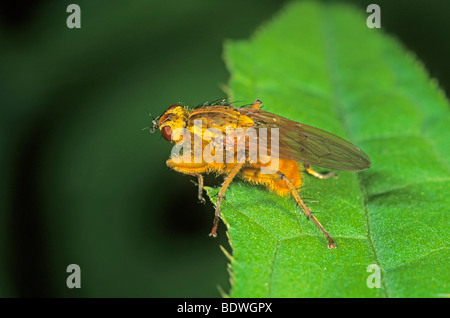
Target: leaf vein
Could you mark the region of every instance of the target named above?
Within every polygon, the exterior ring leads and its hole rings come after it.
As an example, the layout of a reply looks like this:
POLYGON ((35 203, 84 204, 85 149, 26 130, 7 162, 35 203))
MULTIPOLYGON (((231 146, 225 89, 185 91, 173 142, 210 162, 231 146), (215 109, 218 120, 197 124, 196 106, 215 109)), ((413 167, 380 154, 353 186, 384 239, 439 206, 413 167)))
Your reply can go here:
MULTIPOLYGON (((331 20, 332 16, 329 11, 328 7, 324 6, 323 9, 324 13, 322 16, 322 33, 325 55, 325 59, 330 81, 330 85, 332 93, 332 103, 338 119, 339 118, 344 129, 350 136, 350 129, 346 123, 345 116, 343 113, 341 103, 342 98, 339 89, 339 82, 336 77, 337 67, 335 63, 336 58, 333 58, 333 52, 335 52, 333 41, 331 20)), ((380 264, 371 233, 369 215, 367 205, 367 197, 366 192, 358 176, 356 176, 361 192, 361 196, 363 200, 363 210, 365 215, 368 244, 371 250, 375 263, 380 264)), ((382 289, 387 298, 389 296, 383 279, 382 281, 382 289)))

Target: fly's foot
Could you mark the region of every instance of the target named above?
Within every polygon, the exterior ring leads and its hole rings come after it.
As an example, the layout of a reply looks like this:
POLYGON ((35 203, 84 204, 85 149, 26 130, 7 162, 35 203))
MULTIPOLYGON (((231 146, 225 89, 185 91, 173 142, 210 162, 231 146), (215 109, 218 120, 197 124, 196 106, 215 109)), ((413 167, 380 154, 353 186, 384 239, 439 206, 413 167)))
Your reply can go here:
POLYGON ((206 202, 206 201, 201 194, 200 196, 199 194, 198 199, 199 200, 201 204, 205 204, 206 202))

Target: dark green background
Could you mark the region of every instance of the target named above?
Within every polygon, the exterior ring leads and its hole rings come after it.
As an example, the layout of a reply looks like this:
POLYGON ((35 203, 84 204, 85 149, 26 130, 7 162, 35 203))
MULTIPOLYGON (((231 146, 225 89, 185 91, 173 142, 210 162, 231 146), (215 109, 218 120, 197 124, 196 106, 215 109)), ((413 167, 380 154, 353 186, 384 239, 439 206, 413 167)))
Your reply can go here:
MULTIPOLYGON (((192 105, 223 97, 222 85, 226 85, 229 76, 222 59, 222 46, 225 39, 245 39, 284 5, 282 1, 37 1, 34 5, 2 4, 0 14, 0 103, 1 107, 0 162, 0 296, 167 297, 218 297, 218 284, 227 292, 229 287, 226 259, 218 245, 228 246, 224 225, 220 224, 218 239, 208 238, 213 215, 213 204, 200 205, 197 201, 196 188, 188 178, 169 170, 164 165, 172 147, 158 135, 140 130, 152 124, 148 112, 156 117, 169 106, 180 101, 192 105), (73 263, 80 265, 82 289, 66 288, 66 267, 73 263), (66 8, 72 2, 81 6, 81 29, 68 29, 66 8)), ((450 90, 450 22, 448 18, 449 1, 404 1, 377 1, 382 11, 382 28, 415 53, 448 94, 450 90)), ((346 1, 359 6, 364 14, 369 1, 346 1)))

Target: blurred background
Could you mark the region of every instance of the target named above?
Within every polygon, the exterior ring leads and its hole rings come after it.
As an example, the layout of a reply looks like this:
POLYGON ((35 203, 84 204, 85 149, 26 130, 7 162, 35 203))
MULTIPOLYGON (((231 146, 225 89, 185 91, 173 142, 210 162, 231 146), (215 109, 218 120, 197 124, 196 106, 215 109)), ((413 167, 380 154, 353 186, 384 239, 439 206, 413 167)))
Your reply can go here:
MULTIPOLYGON (((220 297, 218 286, 226 292, 230 289, 226 259, 218 245, 230 251, 223 222, 219 226, 219 237, 215 240, 208 237, 215 210, 209 201, 204 205, 197 203, 197 187, 188 178, 164 167, 172 147, 158 133, 152 134, 142 129, 151 125, 149 113, 158 117, 168 106, 181 101, 190 106, 224 97, 221 87, 227 84, 229 75, 222 58, 223 42, 228 39, 246 39, 263 23, 273 17, 288 1, 193 0, 187 1, 93 1, 39 1, 27 3, 9 1, 0 8, 0 297, 220 297), (67 5, 77 3, 81 9, 81 29, 70 29, 66 27, 67 5), (68 264, 78 264, 81 269, 81 289, 69 289, 66 285, 68 264)), ((450 2, 445 0, 421 1, 375 1, 380 6, 382 28, 414 52, 448 95, 450 91, 450 21, 448 17, 450 2)), ((366 6, 374 1, 340 1, 356 5, 366 16, 366 6)), ((207 178, 207 185, 216 184, 222 180, 207 178)))

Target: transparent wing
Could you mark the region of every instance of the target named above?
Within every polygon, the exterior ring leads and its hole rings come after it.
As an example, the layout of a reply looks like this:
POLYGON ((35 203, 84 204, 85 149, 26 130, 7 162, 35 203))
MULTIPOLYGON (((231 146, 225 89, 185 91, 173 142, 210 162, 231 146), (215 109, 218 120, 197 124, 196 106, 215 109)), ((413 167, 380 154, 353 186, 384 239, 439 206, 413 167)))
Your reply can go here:
MULTIPOLYGON (((255 123, 254 127, 257 131, 260 128, 278 128, 279 138, 279 145, 278 152, 280 158, 288 159, 332 169, 350 171, 360 171, 369 168, 371 163, 369 157, 360 149, 351 143, 335 135, 317 128, 289 120, 285 118, 259 109, 245 108, 239 108, 241 114, 250 117, 255 123)), ((269 140, 266 150, 259 140, 258 142, 258 148, 270 152, 270 133, 268 133, 269 140)))

